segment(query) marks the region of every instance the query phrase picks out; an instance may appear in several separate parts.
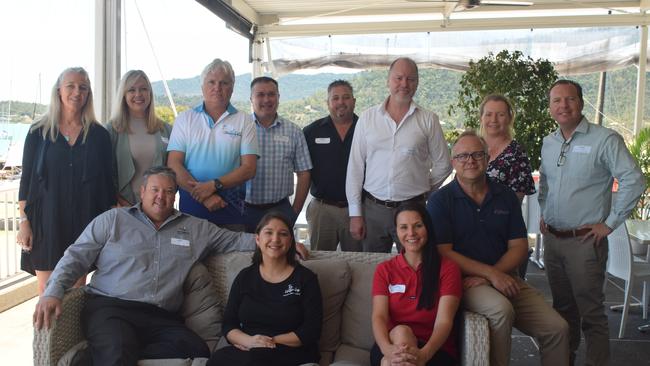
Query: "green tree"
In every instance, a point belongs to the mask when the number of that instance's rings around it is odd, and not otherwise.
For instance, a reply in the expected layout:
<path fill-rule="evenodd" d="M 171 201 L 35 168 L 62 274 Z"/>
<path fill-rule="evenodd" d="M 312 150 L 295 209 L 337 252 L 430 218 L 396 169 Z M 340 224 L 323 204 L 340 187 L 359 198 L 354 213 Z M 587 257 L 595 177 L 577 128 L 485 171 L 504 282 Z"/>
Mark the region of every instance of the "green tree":
<path fill-rule="evenodd" d="M 552 63 L 545 59 L 534 60 L 518 51 L 511 52 L 504 50 L 495 55 L 491 53 L 477 62 L 470 62 L 468 71 L 462 76 L 458 93 L 458 103 L 449 107 L 449 115 L 459 112 L 464 114 L 464 124 L 466 128 L 477 128 L 479 123 L 479 104 L 486 95 L 495 93 L 502 94 L 509 98 L 514 105 L 516 110 L 515 131 L 515 139 L 526 148 L 533 170 L 538 169 L 540 164 L 540 156 L 543 137 L 555 129 L 555 124 L 548 113 L 547 90 L 557 79 L 557 74 Z"/>
<path fill-rule="evenodd" d="M 170 106 L 160 106 L 160 105 L 155 107 L 155 111 L 157 116 L 164 121 L 168 123 L 173 125 L 175 118 L 173 111 Z M 180 113 L 190 108 L 189 106 L 183 105 L 176 105 L 177 113 Z"/>
<path fill-rule="evenodd" d="M 650 181 L 650 128 L 643 128 L 629 145 L 630 152 L 641 169 L 644 176 L 646 189 L 637 204 L 636 209 L 632 211 L 631 218 L 647 220 L 648 218 L 648 212 L 650 209 L 650 193 L 649 189 Z"/>

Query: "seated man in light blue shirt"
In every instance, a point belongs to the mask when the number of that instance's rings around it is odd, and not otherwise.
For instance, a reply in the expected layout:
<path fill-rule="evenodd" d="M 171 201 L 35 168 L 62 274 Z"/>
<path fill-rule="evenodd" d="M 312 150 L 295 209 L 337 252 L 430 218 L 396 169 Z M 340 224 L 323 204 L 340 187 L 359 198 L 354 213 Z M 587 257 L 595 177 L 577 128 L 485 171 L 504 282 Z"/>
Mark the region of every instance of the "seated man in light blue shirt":
<path fill-rule="evenodd" d="M 254 112 L 253 116 L 260 154 L 260 158 L 257 163 L 256 175 L 246 183 L 245 218 L 247 232 L 253 232 L 259 221 L 268 211 L 280 211 L 295 222 L 302 209 L 311 183 L 310 172 L 312 164 L 305 136 L 297 125 L 279 116 L 277 112 L 279 101 L 278 85 L 276 80 L 265 76 L 255 78 L 251 83 L 251 101 Z M 297 177 L 297 181 L 293 203 L 289 203 L 289 198 L 294 192 L 294 172 Z"/>
<path fill-rule="evenodd" d="M 82 316 L 82 324 L 89 346 L 94 365 L 135 365 L 140 358 L 153 359 L 209 357 L 209 351 L 204 341 L 185 326 L 178 312 L 183 301 L 183 283 L 193 265 L 211 253 L 222 253 L 236 251 L 252 251 L 255 247 L 254 235 L 228 231 L 208 222 L 177 211 L 173 207 L 177 187 L 175 172 L 166 167 L 153 167 L 144 173 L 140 194 L 142 202 L 132 207 L 112 209 L 100 215 L 90 223 L 75 243 L 68 248 L 51 275 L 43 295 L 36 306 L 34 318 L 36 328 L 49 327 L 54 317 L 60 314 L 64 291 L 69 288 L 94 265 L 96 270 L 86 290 L 88 294 Z M 304 246 L 300 245 L 296 248 L 304 254 Z"/>

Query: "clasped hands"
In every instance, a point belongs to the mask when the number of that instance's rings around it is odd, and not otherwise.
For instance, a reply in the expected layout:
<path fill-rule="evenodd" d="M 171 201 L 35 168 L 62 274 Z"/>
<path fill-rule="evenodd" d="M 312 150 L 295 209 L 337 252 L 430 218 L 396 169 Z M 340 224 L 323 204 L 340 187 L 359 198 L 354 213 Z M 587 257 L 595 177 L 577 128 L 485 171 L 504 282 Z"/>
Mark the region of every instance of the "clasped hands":
<path fill-rule="evenodd" d="M 244 351 L 248 351 L 253 348 L 275 348 L 276 344 L 273 338 L 268 336 L 262 335 L 254 335 L 245 337 L 244 343 L 234 343 L 233 345 L 237 348 Z"/>
<path fill-rule="evenodd" d="M 213 181 L 202 182 L 198 182 L 193 180 L 189 180 L 188 184 L 191 189 L 190 193 L 193 198 L 197 201 L 202 203 L 209 211 L 215 211 L 223 208 L 228 205 L 222 197 L 216 194 L 216 190 Z"/>
<path fill-rule="evenodd" d="M 384 354 L 384 359 L 388 361 L 388 365 L 393 366 L 424 366 L 429 358 L 424 355 L 421 349 L 416 346 L 411 346 L 404 344 L 398 345 L 391 345 L 392 349 L 386 354 Z"/>

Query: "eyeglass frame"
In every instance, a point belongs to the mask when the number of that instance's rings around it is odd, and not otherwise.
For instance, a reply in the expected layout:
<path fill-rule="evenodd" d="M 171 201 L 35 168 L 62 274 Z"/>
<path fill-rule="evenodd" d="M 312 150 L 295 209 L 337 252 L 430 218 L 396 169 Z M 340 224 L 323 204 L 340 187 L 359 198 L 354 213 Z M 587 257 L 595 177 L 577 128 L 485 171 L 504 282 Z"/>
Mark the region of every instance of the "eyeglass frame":
<path fill-rule="evenodd" d="M 560 151 L 560 155 L 559 155 L 556 163 L 558 168 L 564 165 L 566 161 L 566 156 L 569 150 L 570 144 L 572 139 L 568 139 L 570 140 L 566 140 L 562 143 Z"/>
<path fill-rule="evenodd" d="M 477 151 L 476 151 L 469 153 L 460 153 L 453 156 L 452 155 L 452 159 L 459 161 L 464 163 L 469 161 L 470 157 L 471 157 L 473 161 L 478 161 L 484 159 L 488 156 L 488 152 L 481 150 Z"/>

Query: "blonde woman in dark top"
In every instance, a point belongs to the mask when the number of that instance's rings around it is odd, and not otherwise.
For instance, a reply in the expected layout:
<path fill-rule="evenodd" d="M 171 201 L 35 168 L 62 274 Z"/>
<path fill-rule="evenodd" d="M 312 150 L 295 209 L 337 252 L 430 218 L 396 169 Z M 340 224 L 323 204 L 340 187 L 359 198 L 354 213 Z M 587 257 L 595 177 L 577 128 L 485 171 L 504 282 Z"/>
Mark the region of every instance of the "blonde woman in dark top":
<path fill-rule="evenodd" d="M 486 173 L 491 180 L 505 185 L 513 190 L 521 203 L 524 196 L 535 193 L 530 162 L 524 149 L 513 137 L 515 114 L 514 108 L 509 100 L 502 95 L 492 94 L 485 97 L 480 106 L 480 134 L 488 144 L 489 161 Z"/>
<path fill-rule="evenodd" d="M 47 113 L 31 127 L 25 141 L 23 156 L 23 170 L 19 192 L 20 227 L 17 237 L 18 244 L 22 246 L 21 268 L 37 276 L 39 295 L 43 292 L 46 283 L 54 268 L 68 246 L 72 244 L 91 220 L 115 204 L 115 193 L 111 178 L 112 163 L 110 139 L 105 129 L 96 121 L 91 88 L 87 72 L 81 66 L 64 70 L 59 76 L 52 89 L 50 104 Z M 83 285 L 86 281 L 84 276 L 76 285 Z"/>
<path fill-rule="evenodd" d="M 122 206 L 130 206 L 140 201 L 138 193 L 142 180 L 143 172 L 153 166 L 166 165 L 167 147 L 171 130 L 171 126 L 155 116 L 154 98 L 151 84 L 146 74 L 140 70 L 130 70 L 122 77 L 117 91 L 115 107 L 111 119 L 107 125 L 113 149 L 114 163 L 113 179 L 116 187 L 118 204 Z"/>

